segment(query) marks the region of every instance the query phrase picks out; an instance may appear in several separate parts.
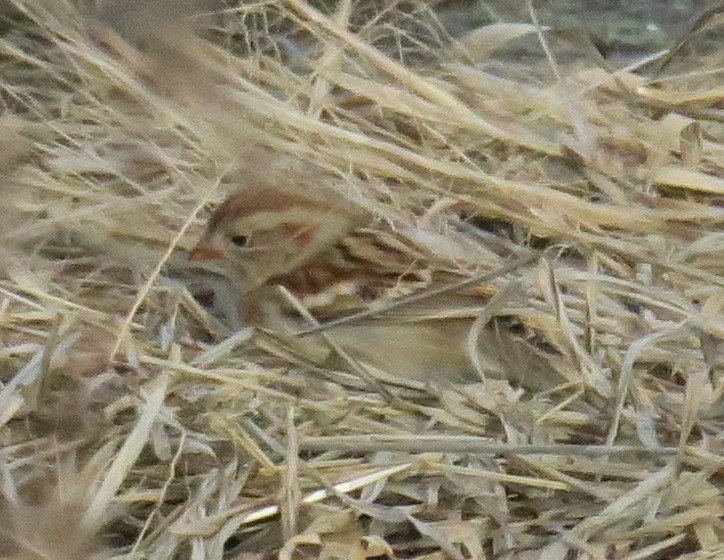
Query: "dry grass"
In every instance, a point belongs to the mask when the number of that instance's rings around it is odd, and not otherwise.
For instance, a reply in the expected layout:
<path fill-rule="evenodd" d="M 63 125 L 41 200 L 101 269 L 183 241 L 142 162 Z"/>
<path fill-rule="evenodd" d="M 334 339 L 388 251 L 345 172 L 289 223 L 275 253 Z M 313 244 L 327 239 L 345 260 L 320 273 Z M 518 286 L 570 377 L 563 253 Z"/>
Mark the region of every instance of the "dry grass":
<path fill-rule="evenodd" d="M 16 558 L 239 558 L 266 557 L 363 558 L 374 556 L 429 558 L 623 559 L 723 557 L 724 416 L 724 127 L 721 54 L 687 56 L 684 48 L 655 81 L 637 68 L 605 70 L 578 61 L 557 65 L 554 44 L 540 62 L 495 62 L 495 50 L 519 36 L 539 33 L 533 25 L 496 25 L 478 30 L 455 47 L 421 6 L 414 17 L 392 6 L 374 18 L 357 16 L 345 0 L 325 15 L 302 0 L 251 2 L 203 18 L 190 0 L 171 13 L 163 2 L 110 4 L 94 19 L 66 1 L 12 0 L 19 13 L 0 38 L 3 115 L 0 121 L 0 419 L 2 423 L 0 556 Z M 209 207 L 239 185 L 259 179 L 293 181 L 337 191 L 406 231 L 448 267 L 460 266 L 454 255 L 473 243 L 484 271 L 503 266 L 522 248 L 539 249 L 539 258 L 505 277 L 526 286 L 527 300 L 501 312 L 521 317 L 555 355 L 561 381 L 534 392 L 497 380 L 461 385 L 388 384 L 393 403 L 357 376 L 306 364 L 250 330 L 232 331 L 190 295 L 197 281 L 184 253 L 197 239 Z"/>

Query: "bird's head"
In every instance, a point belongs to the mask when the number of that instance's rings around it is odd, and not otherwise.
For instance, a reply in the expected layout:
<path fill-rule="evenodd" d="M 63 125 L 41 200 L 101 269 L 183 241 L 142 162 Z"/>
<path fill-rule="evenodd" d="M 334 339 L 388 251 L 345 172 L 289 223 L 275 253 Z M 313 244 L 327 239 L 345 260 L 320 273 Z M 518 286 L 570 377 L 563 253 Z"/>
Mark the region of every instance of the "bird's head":
<path fill-rule="evenodd" d="M 355 215 L 348 209 L 319 200 L 314 200 L 273 188 L 245 188 L 228 197 L 213 213 L 202 237 L 190 253 L 190 260 L 196 262 L 218 260 L 241 275 L 249 288 L 258 287 L 271 278 L 290 272 L 319 254 L 352 229 L 357 222 Z"/>

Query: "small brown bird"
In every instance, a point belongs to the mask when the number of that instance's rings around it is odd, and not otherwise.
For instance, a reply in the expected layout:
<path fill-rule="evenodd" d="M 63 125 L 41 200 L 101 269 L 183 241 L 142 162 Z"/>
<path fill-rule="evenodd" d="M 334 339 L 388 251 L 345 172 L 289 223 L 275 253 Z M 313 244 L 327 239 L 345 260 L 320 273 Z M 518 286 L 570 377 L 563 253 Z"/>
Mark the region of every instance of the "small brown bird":
<path fill-rule="evenodd" d="M 321 323 L 364 309 L 378 307 L 414 292 L 453 280 L 456 276 L 435 263 L 433 257 L 389 229 L 372 228 L 370 216 L 335 196 L 322 198 L 287 192 L 273 187 L 248 187 L 230 196 L 214 212 L 202 237 L 190 254 L 191 261 L 217 260 L 239 284 L 240 304 L 246 323 L 275 331 L 292 339 L 293 333 L 309 325 L 291 302 L 281 296 L 278 286 L 284 287 Z M 543 359 L 531 345 L 507 331 L 487 326 L 472 344 L 468 340 L 475 313 L 465 316 L 464 309 L 483 309 L 486 299 L 481 286 L 469 286 L 456 292 L 440 294 L 382 315 L 333 327 L 328 331 L 333 341 L 355 358 L 382 371 L 401 377 L 421 379 L 457 378 L 476 371 L 495 377 L 506 377 L 520 382 L 539 375 Z M 297 338 L 296 347 L 315 359 L 322 359 L 330 352 L 316 336 Z"/>

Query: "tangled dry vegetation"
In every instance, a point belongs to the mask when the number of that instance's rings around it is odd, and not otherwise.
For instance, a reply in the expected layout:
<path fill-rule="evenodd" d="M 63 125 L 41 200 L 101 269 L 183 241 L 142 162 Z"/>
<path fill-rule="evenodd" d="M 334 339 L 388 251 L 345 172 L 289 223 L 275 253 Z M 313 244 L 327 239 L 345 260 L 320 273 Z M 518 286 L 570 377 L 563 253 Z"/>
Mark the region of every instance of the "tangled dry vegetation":
<path fill-rule="evenodd" d="M 2 5 L 6 20 L 0 40 L 3 115 L 0 121 L 0 351 L 1 487 L 0 556 L 15 558 L 288 558 L 621 558 L 723 558 L 724 386 L 724 140 L 721 54 L 681 49 L 658 75 L 657 57 L 617 70 L 580 59 L 557 63 L 555 37 L 530 24 L 494 24 L 452 42 L 423 3 L 337 2 L 334 10 L 302 0 L 233 3 L 209 15 L 195 2 L 109 2 L 95 11 L 76 3 L 17 0 Z M 389 398 L 355 375 L 308 364 L 248 328 L 234 333 L 197 298 L 186 257 L 211 207 L 233 189 L 258 179 L 286 181 L 299 161 L 307 171 L 295 180 L 319 183 L 372 210 L 383 223 L 402 225 L 447 268 L 459 266 L 456 253 L 474 243 L 480 270 L 495 271 L 523 252 L 535 259 L 490 282 L 497 291 L 514 282 L 524 287 L 526 298 L 500 304 L 496 314 L 518 317 L 554 355 L 560 378 L 537 392 L 494 378 L 466 384 L 388 383 Z M 496 53 L 519 40 L 540 41 L 540 60 L 498 59 Z"/>

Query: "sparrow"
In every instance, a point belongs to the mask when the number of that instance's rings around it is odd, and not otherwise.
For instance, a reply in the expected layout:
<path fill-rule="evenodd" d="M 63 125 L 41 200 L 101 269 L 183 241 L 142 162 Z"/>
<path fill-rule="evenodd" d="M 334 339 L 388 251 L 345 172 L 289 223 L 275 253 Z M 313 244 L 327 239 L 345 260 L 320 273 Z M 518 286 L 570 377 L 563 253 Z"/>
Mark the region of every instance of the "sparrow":
<path fill-rule="evenodd" d="M 482 329 L 475 319 L 484 311 L 492 286 L 473 282 L 451 291 L 444 288 L 460 280 L 460 275 L 392 228 L 379 225 L 369 213 L 358 208 L 335 193 L 323 195 L 264 185 L 244 187 L 224 200 L 212 214 L 200 239 L 188 256 L 195 263 L 216 263 L 232 280 L 238 295 L 237 302 L 244 324 L 276 332 L 307 357 L 322 363 L 332 351 L 319 334 L 297 335 L 311 324 L 334 325 L 324 331 L 340 350 L 379 373 L 420 380 L 461 379 L 477 373 L 484 376 L 503 377 L 540 388 L 541 371 L 551 374 L 545 355 L 523 337 L 491 320 Z M 395 305 L 413 298 L 414 294 L 423 295 L 408 305 Z"/>

